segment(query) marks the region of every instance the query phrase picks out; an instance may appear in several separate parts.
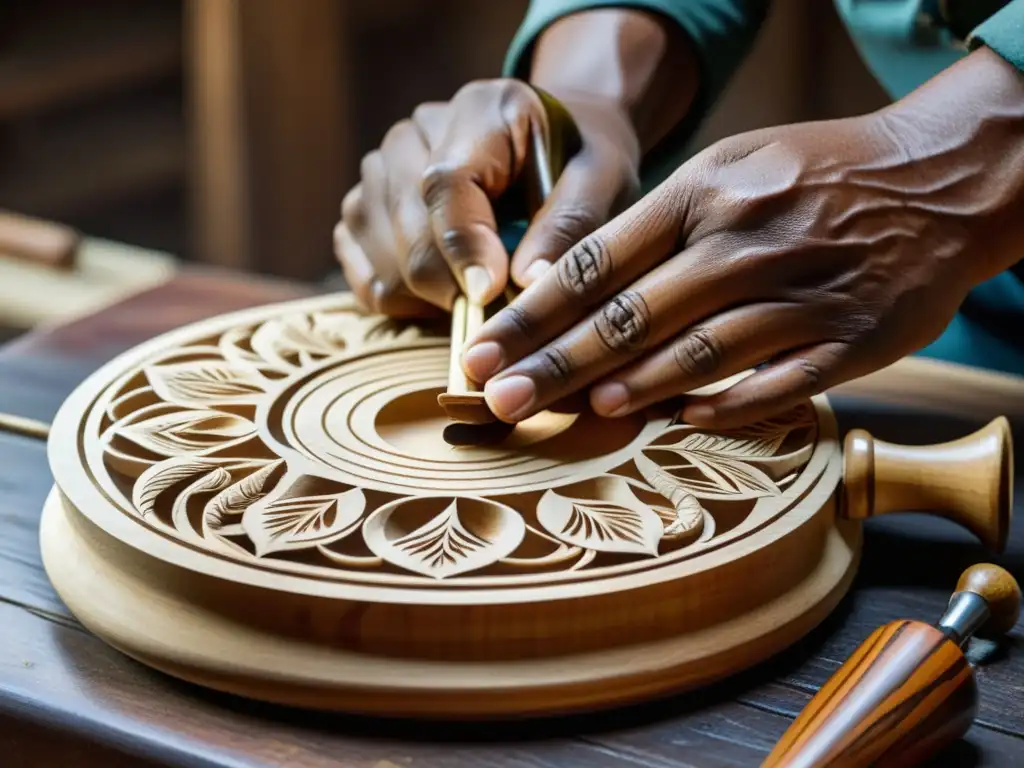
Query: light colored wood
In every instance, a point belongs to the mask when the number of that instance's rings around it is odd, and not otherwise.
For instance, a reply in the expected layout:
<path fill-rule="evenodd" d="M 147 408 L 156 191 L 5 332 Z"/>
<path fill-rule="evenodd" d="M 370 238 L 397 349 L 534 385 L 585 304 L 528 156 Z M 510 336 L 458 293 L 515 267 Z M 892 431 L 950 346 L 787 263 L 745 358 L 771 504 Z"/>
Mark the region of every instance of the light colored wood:
<path fill-rule="evenodd" d="M 337 294 L 232 314 L 163 335 L 117 358 L 85 381 L 65 402 L 50 433 L 49 454 L 56 485 L 41 528 L 44 563 L 60 596 L 91 630 L 128 654 L 179 677 L 235 693 L 289 704 L 387 714 L 473 718 L 606 707 L 700 685 L 753 665 L 801 638 L 838 603 L 853 578 L 861 546 L 860 524 L 837 515 L 843 465 L 835 419 L 822 396 L 776 418 L 726 432 L 707 432 L 683 422 L 667 404 L 624 419 L 604 420 L 591 413 L 542 412 L 489 445 L 450 446 L 443 437 L 450 420 L 436 401 L 451 373 L 451 340 L 425 328 L 362 313 L 350 295 Z"/>
<path fill-rule="evenodd" d="M 360 622 L 384 621 L 364 604 L 341 604 L 325 614 L 326 605 L 300 602 L 273 589 L 224 588 L 223 581 L 185 572 L 126 549 L 79 515 L 63 506 L 55 492 L 47 501 L 42 520 L 43 561 L 63 600 L 88 628 L 123 652 L 152 667 L 196 684 L 259 700 L 304 707 L 381 715 L 467 719 L 556 714 L 630 703 L 711 683 L 777 653 L 802 637 L 827 616 L 847 591 L 854 575 L 860 539 L 857 527 L 834 528 L 828 534 L 812 570 L 783 594 L 721 622 L 648 641 L 571 654 L 483 660 L 451 658 L 436 659 L 378 654 L 358 637 Z M 325 632 L 333 621 L 337 642 L 318 642 L 233 615 L 225 609 L 232 597 L 281 612 L 287 599 L 300 616 L 315 605 L 318 610 L 305 615 Z M 700 579 L 699 588 L 715 592 L 715 580 Z M 214 601 L 196 600 L 204 589 L 214 590 Z"/>
<path fill-rule="evenodd" d="M 177 261 L 171 255 L 87 237 L 81 243 L 73 269 L 57 270 L 43 264 L 5 257 L 0 250 L 0 322 L 10 327 L 25 329 L 69 321 L 112 304 L 130 295 L 165 282 L 173 276 L 177 268 Z"/>
<path fill-rule="evenodd" d="M 902 446 L 875 439 L 864 430 L 852 430 L 845 438 L 844 504 L 842 514 L 851 519 L 863 519 L 892 512 L 923 511 L 944 516 L 971 531 L 990 551 L 1001 553 L 1005 547 L 1012 512 L 1013 472 L 1012 439 L 1008 421 L 1001 416 L 977 432 L 955 441 L 931 446 Z"/>
<path fill-rule="evenodd" d="M 4 432 L 42 440 L 48 439 L 50 425 L 40 421 L 12 414 L 0 413 L 0 432 Z"/>
<path fill-rule="evenodd" d="M 1024 418 L 1024 377 L 927 358 L 907 357 L 870 375 L 847 382 L 830 390 L 830 395 L 862 399 L 918 409 L 928 409 L 978 420 L 988 421 L 1003 416 L 1016 421 Z"/>
<path fill-rule="evenodd" d="M 62 269 L 72 267 L 81 238 L 75 230 L 67 226 L 10 212 L 0 211 L 0 255 L 6 258 L 24 260 L 53 268 Z"/>
<path fill-rule="evenodd" d="M 484 322 L 484 308 L 472 303 L 464 295 L 459 295 L 454 301 L 451 324 L 449 371 L 446 391 L 438 395 L 437 401 L 451 420 L 458 423 L 478 425 L 494 423 L 496 418 L 486 403 L 483 391 L 467 378 L 462 366 L 461 357 L 467 339 L 477 332 Z"/>

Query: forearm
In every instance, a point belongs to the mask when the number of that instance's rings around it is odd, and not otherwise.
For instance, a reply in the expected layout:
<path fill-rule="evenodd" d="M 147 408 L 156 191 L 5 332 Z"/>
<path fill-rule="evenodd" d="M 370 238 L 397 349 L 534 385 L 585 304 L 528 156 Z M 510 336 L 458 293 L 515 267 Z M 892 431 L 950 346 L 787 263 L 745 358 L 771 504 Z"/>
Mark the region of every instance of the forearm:
<path fill-rule="evenodd" d="M 693 103 L 699 87 L 699 69 L 693 46 L 688 36 L 675 22 L 660 15 L 631 9 L 606 8 L 580 12 L 560 19 L 543 32 L 538 41 L 531 64 L 530 79 L 532 83 L 569 102 L 597 102 L 614 105 L 632 125 L 642 153 L 646 153 L 668 135 L 686 116 Z"/>
<path fill-rule="evenodd" d="M 1011 267 L 1024 257 L 1024 73 L 989 49 L 981 48 L 884 111 L 906 125 L 902 135 L 913 137 L 906 147 L 921 181 L 931 180 L 930 195 L 945 215 L 957 217 L 983 247 L 975 266 L 979 282 Z"/>

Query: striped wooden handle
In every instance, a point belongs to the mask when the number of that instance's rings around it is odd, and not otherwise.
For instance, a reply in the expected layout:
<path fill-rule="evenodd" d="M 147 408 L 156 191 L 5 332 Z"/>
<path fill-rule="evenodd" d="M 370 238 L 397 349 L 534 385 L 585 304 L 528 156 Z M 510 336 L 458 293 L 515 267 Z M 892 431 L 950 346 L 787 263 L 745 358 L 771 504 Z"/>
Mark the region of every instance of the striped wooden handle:
<path fill-rule="evenodd" d="M 939 629 L 918 621 L 898 620 L 878 629 L 824 686 L 788 730 L 761 768 L 859 768 L 863 766 L 908 766 L 918 764 L 964 735 L 971 725 L 977 709 L 977 689 L 973 672 L 959 646 Z"/>

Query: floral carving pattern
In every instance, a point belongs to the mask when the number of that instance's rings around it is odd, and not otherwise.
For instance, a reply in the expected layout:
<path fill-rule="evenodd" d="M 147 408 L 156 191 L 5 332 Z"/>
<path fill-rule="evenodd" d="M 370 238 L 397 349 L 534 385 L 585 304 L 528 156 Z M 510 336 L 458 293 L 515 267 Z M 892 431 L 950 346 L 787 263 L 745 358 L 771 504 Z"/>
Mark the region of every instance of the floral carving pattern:
<path fill-rule="evenodd" d="M 424 329 L 364 315 L 344 303 L 326 310 L 281 316 L 162 352 L 121 380 L 107 402 L 99 435 L 105 466 L 141 522 L 222 556 L 262 563 L 298 562 L 335 571 L 373 571 L 414 579 L 441 580 L 471 576 L 511 578 L 524 574 L 592 569 L 625 561 L 657 557 L 713 538 L 718 521 L 745 515 L 759 499 L 781 497 L 807 463 L 814 449 L 817 421 L 810 403 L 778 418 L 728 432 L 709 433 L 675 420 L 613 470 L 506 497 L 368 490 L 291 464 L 260 438 L 260 415 L 297 378 L 318 367 L 439 337 Z"/>

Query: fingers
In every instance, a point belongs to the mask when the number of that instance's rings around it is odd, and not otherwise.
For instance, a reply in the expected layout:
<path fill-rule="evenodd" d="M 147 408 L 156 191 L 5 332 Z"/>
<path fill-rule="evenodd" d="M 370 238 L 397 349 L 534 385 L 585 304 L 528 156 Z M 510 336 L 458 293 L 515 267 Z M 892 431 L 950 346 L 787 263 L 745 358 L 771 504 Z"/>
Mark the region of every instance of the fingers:
<path fill-rule="evenodd" d="M 388 227 L 392 233 L 394 246 L 393 256 L 405 285 L 410 293 L 439 308 L 450 311 L 459 288 L 433 238 L 427 208 L 419 192 L 420 177 L 429 160 L 429 148 L 424 139 L 425 132 L 420 123 L 430 128 L 441 115 L 432 111 L 429 104 L 417 109 L 418 123 L 412 120 L 399 122 L 388 132 L 380 148 L 386 175 L 386 199 L 378 226 Z"/>
<path fill-rule="evenodd" d="M 372 290 L 373 281 L 375 276 L 372 266 L 343 220 L 337 224 L 334 231 L 334 248 L 335 254 L 339 261 L 347 284 L 363 308 L 369 311 L 376 311 Z"/>
<path fill-rule="evenodd" d="M 429 215 L 434 240 L 466 294 L 474 303 L 487 304 L 499 295 L 508 282 L 508 255 L 497 232 L 493 201 L 506 191 L 525 163 L 528 151 L 532 116 L 542 114 L 538 97 L 523 84 L 509 82 L 500 98 L 496 98 L 493 85 L 468 86 L 453 99 L 452 115 L 443 139 L 431 152 L 430 163 L 423 176 L 421 190 Z"/>
<path fill-rule="evenodd" d="M 463 357 L 463 366 L 468 377 L 477 382 L 484 382 L 513 363 L 538 350 L 543 345 L 582 321 L 597 307 L 674 252 L 676 234 L 670 211 L 662 198 L 652 194 L 575 245 L 556 262 L 555 266 L 537 279 L 511 304 L 493 316 L 467 344 Z M 694 251 L 685 260 L 699 272 L 704 269 Z"/>
<path fill-rule="evenodd" d="M 836 384 L 860 376 L 860 364 L 850 343 L 844 342 L 827 342 L 793 352 L 717 394 L 695 400 L 683 409 L 682 416 L 684 420 L 697 426 L 719 429 L 737 428 L 785 412 Z"/>
<path fill-rule="evenodd" d="M 590 404 L 598 415 L 614 417 L 624 416 L 651 405 L 739 374 L 791 350 L 805 347 L 821 340 L 827 334 L 827 326 L 808 307 L 794 303 L 766 304 L 757 303 L 743 306 L 712 317 L 692 327 L 635 364 L 615 372 L 590 390 Z"/>
<path fill-rule="evenodd" d="M 531 416 L 551 403 L 577 391 L 655 348 L 681 329 L 725 306 L 733 304 L 742 299 L 742 279 L 721 280 L 723 267 L 697 249 L 688 252 L 656 268 L 608 300 L 584 322 L 578 324 L 553 341 L 486 381 L 484 392 L 492 412 L 501 420 L 518 421 Z"/>
<path fill-rule="evenodd" d="M 622 179 L 626 172 L 621 168 L 600 167 L 594 153 L 585 150 L 566 165 L 549 198 L 533 218 L 512 259 L 510 270 L 511 278 L 522 287 L 527 287 L 538 278 L 567 251 L 609 219 L 615 205 L 621 197 Z"/>

